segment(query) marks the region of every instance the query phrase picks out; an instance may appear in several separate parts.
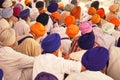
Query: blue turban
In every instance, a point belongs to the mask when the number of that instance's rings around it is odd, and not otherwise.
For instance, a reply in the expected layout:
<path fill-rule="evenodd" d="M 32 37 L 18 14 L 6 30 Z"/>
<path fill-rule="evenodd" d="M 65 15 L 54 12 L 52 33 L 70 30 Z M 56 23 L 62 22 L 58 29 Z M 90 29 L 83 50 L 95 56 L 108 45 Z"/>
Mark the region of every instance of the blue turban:
<path fill-rule="evenodd" d="M 83 56 L 82 59 L 82 63 L 86 68 L 88 70 L 95 71 L 99 71 L 103 69 L 104 69 L 105 65 L 106 67 L 107 62 L 109 59 L 109 53 L 107 49 L 103 47 L 94 47 L 96 48 L 92 48 L 87 51 Z"/>
<path fill-rule="evenodd" d="M 58 4 L 56 3 L 51 3 L 47 8 L 48 12 L 52 13 L 56 11 L 57 11 L 58 7 Z"/>
<path fill-rule="evenodd" d="M 28 9 L 24 9 L 26 10 L 21 11 L 20 15 L 18 16 L 23 19 L 27 19 L 27 18 L 30 14 L 30 10 Z"/>
<path fill-rule="evenodd" d="M 35 80 L 58 80 L 57 77 L 52 74 L 46 72 L 42 72 L 40 73 L 36 76 Z"/>
<path fill-rule="evenodd" d="M 80 37 L 78 40 L 78 46 L 82 49 L 86 49 L 84 50 L 88 49 L 93 48 L 95 40 L 95 37 L 93 33 L 91 32 L 92 33 L 87 33 L 81 36 Z"/>
<path fill-rule="evenodd" d="M 61 43 L 61 39 L 59 34 L 57 33 L 53 33 L 55 34 L 51 34 L 47 36 L 47 37 L 43 39 L 41 46 L 43 50 L 44 53 L 51 53 L 58 49 L 60 47 Z"/>
<path fill-rule="evenodd" d="M 46 25 L 47 25 L 49 19 L 49 15 L 45 13 L 41 13 L 37 18 L 36 21 L 39 22 L 45 26 Z"/>

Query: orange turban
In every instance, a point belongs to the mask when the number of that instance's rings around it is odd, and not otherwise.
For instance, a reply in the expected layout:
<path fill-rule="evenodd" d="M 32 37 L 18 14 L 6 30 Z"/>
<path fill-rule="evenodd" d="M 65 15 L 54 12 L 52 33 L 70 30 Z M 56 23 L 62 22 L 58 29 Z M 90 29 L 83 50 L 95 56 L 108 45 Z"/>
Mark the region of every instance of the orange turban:
<path fill-rule="evenodd" d="M 116 27 L 119 27 L 120 26 L 120 22 L 119 19 L 115 18 L 117 17 L 113 17 L 111 18 L 110 18 L 109 22 L 113 23 Z"/>
<path fill-rule="evenodd" d="M 54 12 L 50 15 L 57 20 L 60 20 L 61 16 L 59 12 Z"/>
<path fill-rule="evenodd" d="M 68 15 L 70 16 L 68 16 L 64 19 L 64 23 L 68 26 L 68 25 L 75 24 L 76 21 L 74 16 Z"/>
<path fill-rule="evenodd" d="M 90 7 L 88 11 L 89 16 L 90 15 L 92 15 L 96 14 L 96 9 L 94 7 Z"/>
<path fill-rule="evenodd" d="M 75 25 L 72 24 L 68 26 L 66 30 L 66 33 L 70 38 L 74 38 L 79 32 L 79 27 Z"/>
<path fill-rule="evenodd" d="M 64 7 L 63 3 L 61 2 L 59 3 L 58 4 L 58 8 L 61 9 Z"/>
<path fill-rule="evenodd" d="M 116 12 L 119 7 L 119 5 L 118 4 L 114 4 L 110 6 L 109 9 L 111 12 Z"/>
<path fill-rule="evenodd" d="M 91 20 L 93 24 L 95 24 L 99 23 L 101 18 L 100 17 L 98 14 L 96 14 L 92 16 Z"/>
<path fill-rule="evenodd" d="M 96 14 L 100 15 L 101 18 L 104 18 L 105 14 L 104 8 L 99 8 L 96 13 Z"/>
<path fill-rule="evenodd" d="M 38 37 L 43 36 L 46 32 L 46 30 L 45 25 L 44 27 L 41 23 L 37 22 L 33 24 L 30 28 L 31 31 Z"/>
<path fill-rule="evenodd" d="M 27 5 L 27 4 L 31 3 L 31 0 L 25 0 L 25 4 Z"/>
<path fill-rule="evenodd" d="M 70 14 L 76 18 L 76 19 L 80 19 L 81 7 L 79 6 L 77 6 L 73 8 L 70 12 Z"/>

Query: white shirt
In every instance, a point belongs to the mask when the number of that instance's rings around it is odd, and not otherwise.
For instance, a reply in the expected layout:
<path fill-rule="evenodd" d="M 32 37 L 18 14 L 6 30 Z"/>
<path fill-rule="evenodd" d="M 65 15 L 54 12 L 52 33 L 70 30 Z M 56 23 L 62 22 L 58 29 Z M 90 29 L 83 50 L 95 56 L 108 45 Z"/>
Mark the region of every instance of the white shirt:
<path fill-rule="evenodd" d="M 4 74 L 4 80 L 32 80 L 32 70 L 34 59 L 33 57 L 30 57 L 21 53 L 14 51 L 12 48 L 8 47 L 3 47 L 1 48 L 0 49 L 0 68 L 3 70 Z M 30 69 L 30 70 L 27 69 L 31 68 Z M 24 71 L 27 70 L 27 72 Z"/>
<path fill-rule="evenodd" d="M 79 73 L 70 74 L 65 80 L 114 80 L 112 78 L 104 74 L 99 71 L 90 71 L 89 70 Z"/>
<path fill-rule="evenodd" d="M 34 80 L 34 79 L 37 75 L 39 73 L 44 71 L 45 72 L 51 73 L 51 74 L 55 75 L 58 79 L 59 80 L 63 80 L 64 74 L 64 73 L 68 73 L 69 74 L 71 72 L 80 72 L 81 70 L 81 63 L 79 62 L 74 61 L 70 60 L 66 60 L 60 57 L 57 57 L 51 53 L 46 53 L 46 54 L 38 56 L 38 58 L 37 56 L 34 63 L 33 72 L 33 80 Z"/>

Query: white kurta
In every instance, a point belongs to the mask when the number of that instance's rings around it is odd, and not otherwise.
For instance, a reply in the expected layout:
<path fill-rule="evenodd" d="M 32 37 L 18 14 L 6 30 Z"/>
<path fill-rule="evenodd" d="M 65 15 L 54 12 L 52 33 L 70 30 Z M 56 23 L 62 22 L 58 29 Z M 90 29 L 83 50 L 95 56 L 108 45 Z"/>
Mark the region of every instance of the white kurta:
<path fill-rule="evenodd" d="M 37 75 L 39 73 L 45 71 L 43 72 L 48 72 L 54 75 L 59 79 L 57 80 L 63 80 L 64 74 L 64 73 L 68 73 L 69 74 L 71 72 L 80 72 L 81 70 L 81 63 L 80 62 L 76 62 L 71 60 L 66 60 L 60 57 L 57 57 L 51 53 L 46 53 L 48 54 L 41 55 L 37 57 L 36 58 L 34 63 L 33 72 L 33 80 L 34 80 L 34 79 Z"/>
<path fill-rule="evenodd" d="M 4 80 L 31 80 L 32 78 L 32 70 L 34 59 L 33 57 L 30 57 L 22 54 L 13 50 L 12 48 L 8 47 L 4 47 L 0 48 L 0 68 L 3 70 L 4 74 Z"/>
<path fill-rule="evenodd" d="M 79 73 L 70 74 L 65 80 L 114 80 L 112 78 L 104 74 L 99 71 L 90 71 L 89 70 Z"/>
<path fill-rule="evenodd" d="M 112 46 L 110 50 L 110 54 L 109 65 L 107 70 L 107 74 L 116 80 L 120 80 L 120 68 L 119 70 L 120 66 L 120 47 L 118 47 Z"/>

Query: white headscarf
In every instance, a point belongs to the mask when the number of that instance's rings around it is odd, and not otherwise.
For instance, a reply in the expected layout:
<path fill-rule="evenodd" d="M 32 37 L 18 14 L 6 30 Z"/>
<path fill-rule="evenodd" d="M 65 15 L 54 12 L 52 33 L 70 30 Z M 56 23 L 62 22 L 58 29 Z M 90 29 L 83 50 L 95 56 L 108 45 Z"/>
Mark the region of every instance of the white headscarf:
<path fill-rule="evenodd" d="M 2 7 L 7 8 L 12 6 L 12 0 L 5 0 L 2 5 Z"/>

